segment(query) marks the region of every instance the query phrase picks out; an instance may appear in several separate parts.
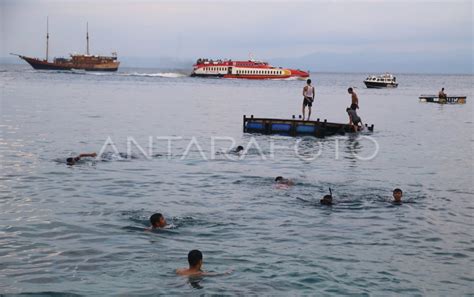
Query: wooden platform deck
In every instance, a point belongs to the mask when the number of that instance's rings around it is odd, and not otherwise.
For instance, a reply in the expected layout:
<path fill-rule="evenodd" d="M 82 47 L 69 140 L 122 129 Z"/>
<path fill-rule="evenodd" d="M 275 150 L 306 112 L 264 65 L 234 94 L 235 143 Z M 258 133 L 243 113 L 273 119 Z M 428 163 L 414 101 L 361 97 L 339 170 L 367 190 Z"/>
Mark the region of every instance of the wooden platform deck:
<path fill-rule="evenodd" d="M 422 102 L 426 102 L 442 104 L 465 104 L 467 96 L 448 96 L 445 100 L 441 99 L 441 101 L 437 95 L 420 95 L 418 99 Z"/>
<path fill-rule="evenodd" d="M 256 118 L 252 115 L 248 118 L 245 114 L 243 117 L 243 133 L 274 134 L 292 136 L 312 136 L 320 138 L 337 134 L 342 135 L 347 132 L 354 132 L 353 127 L 350 125 L 342 123 L 338 123 L 328 122 L 326 119 L 321 122 L 319 118 L 315 121 L 304 121 L 300 119 L 296 119 L 294 115 L 292 119 L 260 118 Z M 365 126 L 368 131 L 373 131 L 375 125 L 367 126 L 367 123 Z"/>

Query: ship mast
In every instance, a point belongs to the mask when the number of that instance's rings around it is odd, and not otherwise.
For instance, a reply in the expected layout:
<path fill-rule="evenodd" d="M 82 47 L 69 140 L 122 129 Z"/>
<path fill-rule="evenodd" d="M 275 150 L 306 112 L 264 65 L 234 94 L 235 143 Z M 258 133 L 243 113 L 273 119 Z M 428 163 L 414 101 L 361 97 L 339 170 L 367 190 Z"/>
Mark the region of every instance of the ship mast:
<path fill-rule="evenodd" d="M 49 17 L 47 17 L 47 27 L 46 44 L 46 61 L 48 61 L 49 55 Z"/>
<path fill-rule="evenodd" d="M 86 30 L 87 34 L 86 32 L 87 47 L 87 55 L 89 55 L 89 41 L 88 26 L 88 21 L 86 24 Z"/>

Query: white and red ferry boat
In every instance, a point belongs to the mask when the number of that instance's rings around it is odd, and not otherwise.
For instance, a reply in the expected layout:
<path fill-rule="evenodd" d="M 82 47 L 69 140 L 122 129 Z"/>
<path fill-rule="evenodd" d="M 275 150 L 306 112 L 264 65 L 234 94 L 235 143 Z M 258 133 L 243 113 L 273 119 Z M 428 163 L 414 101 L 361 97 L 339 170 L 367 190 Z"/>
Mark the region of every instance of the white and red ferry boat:
<path fill-rule="evenodd" d="M 222 60 L 202 59 L 198 59 L 195 65 L 193 65 L 193 71 L 191 76 L 200 77 L 218 77 L 229 78 L 252 79 L 277 79 L 296 78 L 305 79 L 309 77 L 309 72 L 304 71 L 297 69 L 298 70 L 271 66 L 266 62 L 252 60 L 242 61 Z"/>

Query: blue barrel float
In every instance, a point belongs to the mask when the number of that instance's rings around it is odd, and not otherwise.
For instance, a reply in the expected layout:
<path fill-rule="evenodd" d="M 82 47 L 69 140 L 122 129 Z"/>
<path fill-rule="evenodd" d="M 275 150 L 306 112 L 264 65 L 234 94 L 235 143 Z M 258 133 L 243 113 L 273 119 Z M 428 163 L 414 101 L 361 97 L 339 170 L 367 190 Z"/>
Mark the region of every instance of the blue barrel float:
<path fill-rule="evenodd" d="M 319 117 L 316 121 L 304 121 L 301 119 L 296 119 L 294 115 L 291 119 L 261 118 L 256 118 L 252 115 L 248 118 L 245 114 L 243 117 L 243 133 L 272 134 L 294 136 L 312 136 L 320 138 L 336 134 L 340 134 L 341 135 L 347 132 L 354 132 L 352 126 L 347 124 L 329 122 L 326 120 L 320 121 Z M 369 126 L 365 125 L 369 131 L 373 131 L 374 125 Z"/>

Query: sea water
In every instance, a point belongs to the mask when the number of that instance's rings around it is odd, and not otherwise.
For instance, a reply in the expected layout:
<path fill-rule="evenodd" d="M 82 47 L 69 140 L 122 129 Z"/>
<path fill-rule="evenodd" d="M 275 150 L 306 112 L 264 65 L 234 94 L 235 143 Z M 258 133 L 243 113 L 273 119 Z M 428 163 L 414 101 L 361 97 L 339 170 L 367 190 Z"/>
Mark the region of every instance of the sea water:
<path fill-rule="evenodd" d="M 375 125 L 374 132 L 340 135 L 323 139 L 243 134 L 242 116 L 287 118 L 301 114 L 303 80 L 266 80 L 262 81 L 190 78 L 185 71 L 150 69 L 122 69 L 116 73 L 64 72 L 35 71 L 25 66 L 2 65 L 0 73 L 1 92 L 0 151 L 0 293 L 72 294 L 85 295 L 175 295 L 202 294 L 272 296 L 300 295 L 415 296 L 460 296 L 473 294 L 473 99 L 473 76 L 397 74 L 398 89 L 366 89 L 362 83 L 367 74 L 311 73 L 316 95 L 311 118 L 346 123 L 349 119 L 344 109 L 351 104 L 347 87 L 354 86 L 360 101 L 359 113 L 364 123 Z M 175 275 L 175 269 L 187 266 L 187 252 L 193 249 L 202 250 L 204 257 L 204 270 L 231 274 L 191 280 Z M 467 104 L 445 105 L 418 102 L 419 94 L 436 94 L 443 86 L 449 95 L 468 95 Z M 157 232 L 144 232 L 154 211 L 163 213 L 171 227 Z M 102 153 L 98 159 L 87 158 L 74 166 L 67 166 L 64 159 L 85 152 Z M 275 187 L 275 176 L 283 176 L 296 182 L 292 187 Z M 335 203 L 332 207 L 319 205 L 319 199 L 329 192 L 331 187 Z M 391 204 L 392 189 L 402 188 L 404 204 Z M 236 144 L 246 147 L 244 155 L 226 154 Z"/>

